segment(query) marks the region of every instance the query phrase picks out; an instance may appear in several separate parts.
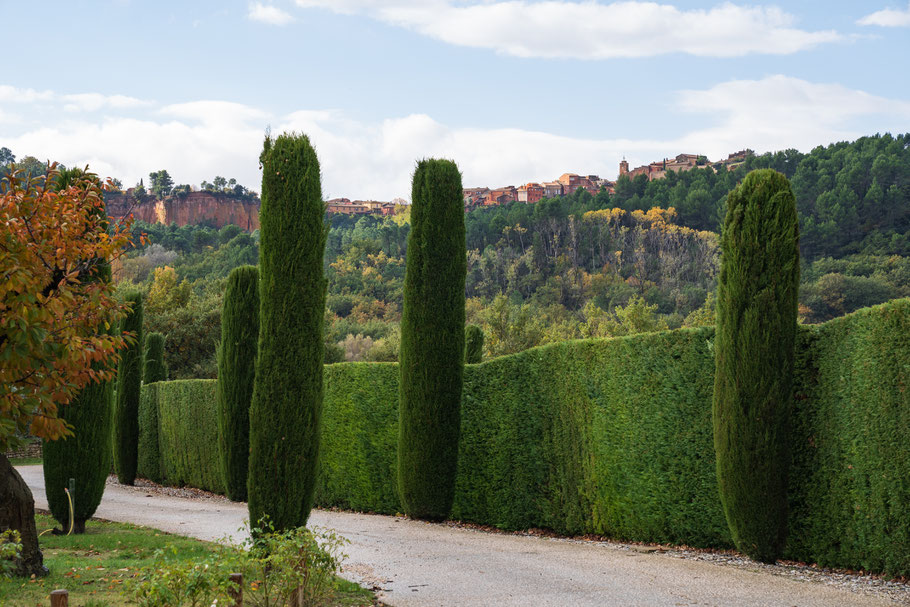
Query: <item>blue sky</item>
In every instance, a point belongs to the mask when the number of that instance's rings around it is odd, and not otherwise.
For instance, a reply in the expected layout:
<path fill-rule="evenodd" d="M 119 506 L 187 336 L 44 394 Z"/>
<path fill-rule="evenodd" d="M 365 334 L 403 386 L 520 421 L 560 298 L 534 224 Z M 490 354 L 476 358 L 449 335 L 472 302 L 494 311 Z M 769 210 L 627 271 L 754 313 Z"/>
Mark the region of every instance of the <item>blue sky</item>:
<path fill-rule="evenodd" d="M 686 151 L 716 159 L 746 147 L 762 152 L 794 147 L 801 150 L 877 132 L 910 132 L 910 5 L 907 1 L 738 3 L 493 0 L 296 0 L 161 2 L 122 0 L 43 3 L 40 11 L 30 3 L 0 0 L 8 67 L 0 76 L 0 143 L 15 153 L 89 167 L 131 185 L 154 170 L 166 168 L 178 183 L 196 184 L 220 174 L 259 190 L 258 156 L 264 131 L 295 130 L 309 134 L 321 159 L 324 196 L 384 199 L 409 196 L 409 178 L 418 157 L 452 157 L 462 169 L 466 186 L 496 186 L 550 180 L 567 171 L 614 178 L 623 155 L 635 166 Z"/>

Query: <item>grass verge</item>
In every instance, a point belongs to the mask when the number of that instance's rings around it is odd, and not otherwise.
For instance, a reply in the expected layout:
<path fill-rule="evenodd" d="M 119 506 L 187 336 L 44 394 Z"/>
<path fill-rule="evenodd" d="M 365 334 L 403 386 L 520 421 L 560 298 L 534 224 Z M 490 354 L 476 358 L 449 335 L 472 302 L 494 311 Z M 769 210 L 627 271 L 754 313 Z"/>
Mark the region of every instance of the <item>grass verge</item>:
<path fill-rule="evenodd" d="M 217 547 L 213 544 L 166 533 L 148 528 L 119 523 L 92 520 L 87 523 L 85 535 L 57 536 L 47 533 L 41 537 L 41 547 L 50 573 L 47 577 L 34 579 L 0 578 L 0 605 L 12 607 L 48 607 L 50 591 L 57 589 L 66 589 L 70 592 L 69 607 L 116 607 L 136 604 L 123 593 L 124 582 L 137 576 L 140 569 L 153 563 L 155 551 L 170 546 L 176 548 L 178 557 L 187 561 L 197 561 L 214 552 Z M 373 605 L 375 600 L 372 592 L 339 578 L 336 582 L 336 598 L 333 607 L 356 607 Z M 56 522 L 47 515 L 39 514 L 36 519 L 39 533 L 54 527 Z"/>

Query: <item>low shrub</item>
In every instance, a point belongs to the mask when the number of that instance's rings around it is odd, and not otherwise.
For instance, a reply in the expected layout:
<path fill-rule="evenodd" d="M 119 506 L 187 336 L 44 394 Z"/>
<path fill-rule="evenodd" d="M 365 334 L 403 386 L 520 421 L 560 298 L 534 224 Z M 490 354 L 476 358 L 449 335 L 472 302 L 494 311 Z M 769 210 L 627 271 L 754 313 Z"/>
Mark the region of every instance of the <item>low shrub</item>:
<path fill-rule="evenodd" d="M 136 577 L 127 581 L 126 591 L 140 607 L 206 607 L 219 604 L 232 604 L 231 593 L 238 585 L 229 580 L 237 557 L 235 553 L 226 548 L 216 553 L 207 554 L 204 558 L 188 560 L 179 556 L 176 548 L 172 546 L 155 551 L 155 559 L 152 565 L 141 569 Z"/>
<path fill-rule="evenodd" d="M 274 531 L 266 521 L 264 528 L 253 529 L 239 557 L 244 578 L 251 581 L 250 588 L 244 592 L 244 603 L 256 607 L 290 606 L 299 607 L 317 607 L 326 605 L 334 593 L 336 578 L 344 556 L 340 551 L 347 541 L 330 530 L 310 530 L 305 527 L 293 528 L 282 532 Z"/>

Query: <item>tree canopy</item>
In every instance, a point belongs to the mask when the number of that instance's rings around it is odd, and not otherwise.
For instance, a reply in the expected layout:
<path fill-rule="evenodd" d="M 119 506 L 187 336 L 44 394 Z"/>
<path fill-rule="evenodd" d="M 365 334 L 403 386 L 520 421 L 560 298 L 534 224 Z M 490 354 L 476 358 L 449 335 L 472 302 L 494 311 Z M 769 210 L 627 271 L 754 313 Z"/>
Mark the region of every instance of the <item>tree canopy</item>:
<path fill-rule="evenodd" d="M 113 298 L 113 288 L 108 282 L 83 280 L 101 266 L 119 255 L 128 242 L 129 234 L 124 225 L 110 226 L 103 209 L 102 192 L 95 176 L 87 172 L 69 186 L 58 191 L 52 183 L 59 170 L 54 163 L 46 168 L 51 179 L 26 178 L 15 168 L 0 186 L 0 369 L 0 449 L 5 450 L 26 432 L 52 441 L 70 433 L 58 412 L 88 383 L 111 380 L 117 352 L 124 345 L 124 336 L 104 332 L 122 317 L 125 307 Z"/>

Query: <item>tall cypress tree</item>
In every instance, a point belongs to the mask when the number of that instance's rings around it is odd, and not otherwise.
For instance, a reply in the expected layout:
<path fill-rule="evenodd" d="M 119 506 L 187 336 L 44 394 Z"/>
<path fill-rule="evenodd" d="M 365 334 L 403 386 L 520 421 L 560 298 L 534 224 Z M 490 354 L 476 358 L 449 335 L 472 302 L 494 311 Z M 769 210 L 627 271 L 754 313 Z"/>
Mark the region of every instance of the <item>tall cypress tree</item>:
<path fill-rule="evenodd" d="M 222 335 L 218 353 L 218 372 L 217 397 L 219 432 L 219 451 L 227 496 L 233 501 L 245 501 L 247 494 L 247 477 L 249 453 L 249 434 L 250 404 L 252 399 L 259 334 L 259 271 L 255 266 L 242 266 L 231 271 L 225 293 L 221 324 Z"/>
<path fill-rule="evenodd" d="M 717 300 L 716 368 L 713 409 L 718 484 L 725 515 L 737 548 L 754 559 L 770 563 L 780 556 L 786 537 L 788 468 L 790 463 L 789 436 L 799 275 L 798 221 L 795 200 L 786 177 L 771 169 L 753 171 L 729 194 L 722 236 L 722 261 Z"/>
<path fill-rule="evenodd" d="M 112 394 L 113 382 L 90 383 L 67 405 L 60 410 L 60 415 L 73 429 L 73 435 L 65 439 L 44 442 L 42 461 L 49 511 L 65 530 L 70 526 L 70 503 L 65 490 L 70 487 L 69 480 L 73 479 L 74 491 L 71 496 L 73 509 L 73 532 L 84 533 L 85 521 L 92 517 L 101 500 L 111 465 Z M 58 191 L 74 185 L 101 189 L 101 183 L 94 175 L 86 175 L 82 168 L 62 169 L 52 187 Z M 96 264 L 81 280 L 110 282 L 111 270 L 108 263 Z"/>
<path fill-rule="evenodd" d="M 265 515 L 277 530 L 305 525 L 312 506 L 317 469 L 323 390 L 323 324 L 326 283 L 323 273 L 323 255 L 327 232 L 323 224 L 324 204 L 322 200 L 318 158 L 307 137 L 302 135 L 282 134 L 274 140 L 266 136 L 260 160 L 263 172 L 260 217 L 260 316 L 259 349 L 250 415 L 250 451 L 248 477 L 249 519 L 254 528 Z"/>
<path fill-rule="evenodd" d="M 484 334 L 482 328 L 472 324 L 465 327 L 465 364 L 479 364 L 482 360 L 482 355 L 484 339 Z"/>
<path fill-rule="evenodd" d="M 158 332 L 152 332 L 146 336 L 145 340 L 144 369 L 142 379 L 144 384 L 148 384 L 160 381 L 165 381 L 167 378 L 167 368 L 164 361 L 164 335 Z"/>
<path fill-rule="evenodd" d="M 122 324 L 122 330 L 133 335 L 134 341 L 121 352 L 121 358 L 118 369 L 116 401 L 114 419 L 114 468 L 120 484 L 133 485 L 137 471 L 139 423 L 138 414 L 142 375 L 143 329 L 143 311 L 141 294 L 137 292 L 129 292 L 125 298 L 132 306 Z"/>
<path fill-rule="evenodd" d="M 405 511 L 410 517 L 434 520 L 447 518 L 453 504 L 460 426 L 460 410 L 465 354 L 465 284 L 466 266 L 465 233 L 461 176 L 455 163 L 447 160 L 427 159 L 419 162 L 413 176 L 411 222 L 407 253 L 401 328 L 398 475 L 399 494 Z"/>

